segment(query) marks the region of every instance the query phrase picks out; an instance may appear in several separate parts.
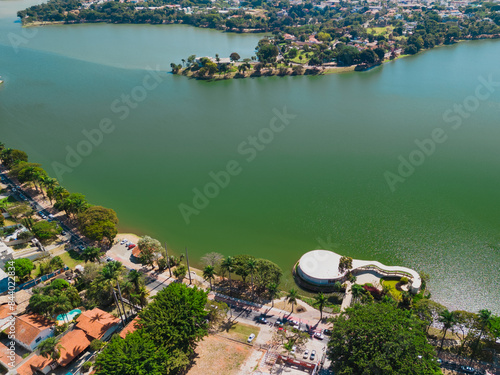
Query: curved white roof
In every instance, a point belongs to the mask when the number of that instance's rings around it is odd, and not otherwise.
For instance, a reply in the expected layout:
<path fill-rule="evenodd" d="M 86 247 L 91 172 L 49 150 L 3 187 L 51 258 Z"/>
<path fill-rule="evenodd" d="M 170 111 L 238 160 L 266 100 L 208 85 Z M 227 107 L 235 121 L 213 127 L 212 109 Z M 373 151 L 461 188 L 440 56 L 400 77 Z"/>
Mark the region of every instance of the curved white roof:
<path fill-rule="evenodd" d="M 347 271 L 341 274 L 338 269 L 341 255 L 331 251 L 325 250 L 313 250 L 303 255 L 299 261 L 299 266 L 302 272 L 308 276 L 315 279 L 336 279 L 344 276 Z M 398 272 L 410 274 L 412 278 L 412 288 L 421 288 L 421 279 L 419 274 L 412 269 L 406 267 L 392 266 L 388 266 L 376 261 L 369 261 L 353 259 L 352 264 L 352 270 L 360 268 L 365 268 L 371 266 L 378 268 L 383 271 L 392 272 Z"/>

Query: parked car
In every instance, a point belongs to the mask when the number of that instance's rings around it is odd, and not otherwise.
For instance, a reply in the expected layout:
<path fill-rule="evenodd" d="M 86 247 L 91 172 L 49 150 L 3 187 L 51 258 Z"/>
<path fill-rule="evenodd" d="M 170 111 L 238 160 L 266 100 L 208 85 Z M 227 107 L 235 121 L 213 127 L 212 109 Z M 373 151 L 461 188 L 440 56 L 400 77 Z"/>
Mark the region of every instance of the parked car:
<path fill-rule="evenodd" d="M 86 247 L 82 245 L 78 245 L 78 249 L 81 249 L 79 250 L 84 251 Z"/>
<path fill-rule="evenodd" d="M 137 245 L 132 243 L 128 245 L 128 249 L 130 250 L 136 247 L 136 246 Z"/>
<path fill-rule="evenodd" d="M 310 360 L 314 360 L 315 359 L 316 351 L 314 350 L 313 349 L 310 356 Z"/>
<path fill-rule="evenodd" d="M 290 354 L 294 355 L 296 351 L 296 346 L 293 346 L 291 352 L 290 350 Z"/>
<path fill-rule="evenodd" d="M 266 324 L 268 323 L 267 319 L 266 319 L 263 317 L 259 317 L 257 320 L 258 323 Z"/>
<path fill-rule="evenodd" d="M 254 335 L 253 333 L 249 335 L 247 342 L 250 343 L 252 342 L 255 337 L 255 333 Z"/>
<path fill-rule="evenodd" d="M 331 330 L 327 329 L 324 329 L 323 332 L 324 335 L 331 336 L 332 333 Z"/>
<path fill-rule="evenodd" d="M 309 355 L 309 353 L 308 349 L 306 349 L 303 355 L 303 359 L 307 359 Z"/>
<path fill-rule="evenodd" d="M 323 334 L 319 332 L 315 332 L 314 335 L 314 337 L 320 340 L 323 340 L 324 338 Z"/>
<path fill-rule="evenodd" d="M 465 372 L 466 373 L 473 374 L 477 371 L 472 367 L 468 366 L 462 366 L 460 367 L 461 371 Z"/>
<path fill-rule="evenodd" d="M 128 242 L 128 240 L 124 239 L 123 238 L 120 242 L 121 246 L 122 245 Z"/>
<path fill-rule="evenodd" d="M 276 326 L 282 326 L 283 324 L 283 323 L 279 318 L 275 323 Z"/>

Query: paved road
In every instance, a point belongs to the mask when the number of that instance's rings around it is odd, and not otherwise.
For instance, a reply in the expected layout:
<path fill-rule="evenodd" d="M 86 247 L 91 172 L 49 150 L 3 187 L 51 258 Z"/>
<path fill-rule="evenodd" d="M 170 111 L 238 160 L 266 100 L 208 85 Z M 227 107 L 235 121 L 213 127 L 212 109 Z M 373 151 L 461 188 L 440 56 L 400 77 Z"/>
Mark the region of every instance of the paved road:
<path fill-rule="evenodd" d="M 16 199 L 20 201 L 24 201 L 30 204 L 33 209 L 42 217 L 40 214 L 42 214 L 47 218 L 49 217 L 50 213 L 42 206 L 29 195 L 18 185 L 14 181 L 8 177 L 7 173 L 4 172 L 0 173 L 0 177 L 3 183 L 6 184 L 11 193 Z M 80 245 L 85 247 L 88 246 L 84 239 L 79 236 L 75 234 L 73 230 L 57 218 L 47 220 L 51 221 L 56 221 L 63 230 L 71 235 L 70 241 L 76 246 Z"/>

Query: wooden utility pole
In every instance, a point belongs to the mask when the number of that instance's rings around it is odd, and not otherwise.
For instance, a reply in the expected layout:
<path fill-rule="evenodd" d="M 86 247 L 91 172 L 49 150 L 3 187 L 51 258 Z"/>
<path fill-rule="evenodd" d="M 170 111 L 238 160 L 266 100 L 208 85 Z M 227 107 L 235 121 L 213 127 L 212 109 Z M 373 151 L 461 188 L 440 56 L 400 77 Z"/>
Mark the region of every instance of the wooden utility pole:
<path fill-rule="evenodd" d="M 113 290 L 113 294 L 115 302 L 117 306 L 117 307 L 120 317 L 123 327 L 125 327 L 125 323 L 123 319 L 123 315 L 122 315 L 118 300 L 116 294 L 115 290 L 116 289 L 112 288 Z"/>
<path fill-rule="evenodd" d="M 187 264 L 188 270 L 188 274 L 190 282 L 190 286 L 192 283 L 190 268 L 189 263 L 188 253 L 187 246 L 185 249 Z"/>
<path fill-rule="evenodd" d="M 168 254 L 167 245 L 165 242 L 165 249 L 166 253 L 167 265 L 169 270 L 169 274 L 171 278 L 172 277 L 172 273 L 170 264 L 170 260 Z"/>
<path fill-rule="evenodd" d="M 126 321 L 127 319 L 127 317 L 125 307 L 123 301 L 121 290 L 119 284 L 118 280 L 117 282 L 117 286 L 119 294 L 120 299 L 122 306 L 125 318 Z"/>

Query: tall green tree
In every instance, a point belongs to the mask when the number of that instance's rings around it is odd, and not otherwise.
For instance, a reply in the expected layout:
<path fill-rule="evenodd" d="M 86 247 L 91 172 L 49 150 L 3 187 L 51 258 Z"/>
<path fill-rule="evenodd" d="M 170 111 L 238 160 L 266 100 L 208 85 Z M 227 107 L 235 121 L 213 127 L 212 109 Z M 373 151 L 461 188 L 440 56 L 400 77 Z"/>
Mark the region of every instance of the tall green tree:
<path fill-rule="evenodd" d="M 286 297 L 286 301 L 292 305 L 291 313 L 293 313 L 294 309 L 294 306 L 297 302 L 298 297 L 298 293 L 296 289 L 293 288 L 289 290 L 287 295 Z"/>
<path fill-rule="evenodd" d="M 144 331 L 136 331 L 127 335 L 124 340 L 116 334 L 107 346 L 98 356 L 95 363 L 96 375 L 152 375 L 179 374 L 179 371 L 187 366 L 190 362 L 188 357 L 179 350 L 174 348 L 168 351 L 161 345 L 156 342 Z"/>
<path fill-rule="evenodd" d="M 82 257 L 83 258 L 85 262 L 92 262 L 96 261 L 100 262 L 100 259 L 101 249 L 97 247 L 88 247 L 83 250 Z"/>
<path fill-rule="evenodd" d="M 215 278 L 215 269 L 213 266 L 209 265 L 207 265 L 203 270 L 203 277 L 204 279 L 209 281 L 210 285 L 210 289 L 212 289 L 212 282 Z"/>
<path fill-rule="evenodd" d="M 272 303 L 272 307 L 274 307 L 274 301 L 279 294 L 279 289 L 277 284 L 275 283 L 270 283 L 267 288 L 268 293 L 269 297 L 270 298 Z"/>
<path fill-rule="evenodd" d="M 229 287 L 230 293 L 232 288 L 231 279 L 231 275 L 234 270 L 235 264 L 234 258 L 230 256 L 228 256 L 222 261 L 221 266 L 222 269 L 228 272 Z"/>
<path fill-rule="evenodd" d="M 455 312 L 454 311 L 450 312 L 447 308 L 445 310 L 441 312 L 438 320 L 443 326 L 441 331 L 443 335 L 441 342 L 439 351 L 441 352 L 443 347 L 443 346 L 447 331 L 450 330 L 453 332 L 455 326 L 457 322 L 457 316 Z"/>
<path fill-rule="evenodd" d="M 484 334 L 490 326 L 492 322 L 493 318 L 492 312 L 491 311 L 486 309 L 481 309 L 483 310 L 480 310 L 477 316 L 477 320 L 479 324 L 479 328 L 480 330 L 471 356 L 470 363 L 476 358 L 480 342 Z"/>
<path fill-rule="evenodd" d="M 205 320 L 206 316 L 205 306 L 207 302 L 207 293 L 201 290 L 196 287 L 190 288 L 183 284 L 177 283 L 172 283 L 162 290 L 154 297 L 154 301 L 148 305 L 148 307 L 139 313 L 139 326 L 147 332 L 155 342 L 160 343 L 166 350 L 175 349 L 179 349 L 184 353 L 191 355 L 198 343 L 207 333 L 207 324 Z"/>
<path fill-rule="evenodd" d="M 317 306 L 320 312 L 320 320 L 322 320 L 322 318 L 323 310 L 328 300 L 327 297 L 321 292 L 314 296 L 315 302 L 315 306 Z"/>
<path fill-rule="evenodd" d="M 328 345 L 327 355 L 332 362 L 332 369 L 336 375 L 371 374 L 398 375 L 412 375 L 416 374 L 437 375 L 442 373 L 436 361 L 435 350 L 428 342 L 420 320 L 407 311 L 396 308 L 392 303 L 372 303 L 364 305 L 357 304 L 349 308 L 333 321 L 332 335 Z"/>
<path fill-rule="evenodd" d="M 63 348 L 59 341 L 60 340 L 55 337 L 50 337 L 41 342 L 38 346 L 38 350 L 40 351 L 40 355 L 41 355 L 46 358 L 50 358 L 54 360 L 56 360 L 60 358 L 60 349 L 62 349 Z"/>
<path fill-rule="evenodd" d="M 27 281 L 31 277 L 31 273 L 35 267 L 33 263 L 30 259 L 26 258 L 19 258 L 13 260 L 7 261 L 5 265 L 5 270 L 7 273 L 14 272 L 16 277 L 22 282 Z"/>
<path fill-rule="evenodd" d="M 156 262 L 163 256 L 165 256 L 165 251 L 164 249 L 159 241 L 149 236 L 144 236 L 138 241 L 137 245 L 141 251 L 140 256 L 140 260 L 141 264 L 150 266 L 154 269 Z"/>
<path fill-rule="evenodd" d="M 84 211 L 78 214 L 79 229 L 89 240 L 100 242 L 105 242 L 111 245 L 117 234 L 117 229 L 118 219 L 115 211 L 101 206 L 91 206 Z"/>

